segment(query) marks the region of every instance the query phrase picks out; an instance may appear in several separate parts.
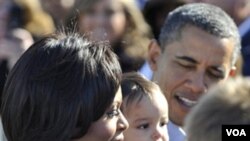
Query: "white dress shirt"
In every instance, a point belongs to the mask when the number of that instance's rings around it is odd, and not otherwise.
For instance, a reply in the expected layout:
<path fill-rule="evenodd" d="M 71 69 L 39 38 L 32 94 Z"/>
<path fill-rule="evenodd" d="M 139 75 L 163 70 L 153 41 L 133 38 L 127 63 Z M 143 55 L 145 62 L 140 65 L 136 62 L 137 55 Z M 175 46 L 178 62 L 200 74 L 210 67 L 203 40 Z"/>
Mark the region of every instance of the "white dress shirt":
<path fill-rule="evenodd" d="M 169 122 L 167 126 L 169 135 L 169 141 L 185 141 L 186 134 L 183 129 L 170 121 Z"/>

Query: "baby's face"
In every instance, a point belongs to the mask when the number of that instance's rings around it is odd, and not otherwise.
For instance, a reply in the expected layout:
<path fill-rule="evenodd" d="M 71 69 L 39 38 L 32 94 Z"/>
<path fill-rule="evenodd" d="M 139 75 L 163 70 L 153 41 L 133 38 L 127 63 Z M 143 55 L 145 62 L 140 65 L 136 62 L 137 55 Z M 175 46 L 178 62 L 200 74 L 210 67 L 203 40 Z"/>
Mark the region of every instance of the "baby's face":
<path fill-rule="evenodd" d="M 143 97 L 140 102 L 136 103 L 137 102 L 133 102 L 124 112 L 124 114 L 127 119 L 129 123 L 129 127 L 124 133 L 125 141 L 156 141 L 154 140 L 161 141 L 168 141 L 169 136 L 168 138 L 167 124 L 169 119 L 168 118 L 168 105 L 166 100 L 164 96 L 159 92 L 151 95 L 152 96 L 151 98 L 144 96 Z"/>

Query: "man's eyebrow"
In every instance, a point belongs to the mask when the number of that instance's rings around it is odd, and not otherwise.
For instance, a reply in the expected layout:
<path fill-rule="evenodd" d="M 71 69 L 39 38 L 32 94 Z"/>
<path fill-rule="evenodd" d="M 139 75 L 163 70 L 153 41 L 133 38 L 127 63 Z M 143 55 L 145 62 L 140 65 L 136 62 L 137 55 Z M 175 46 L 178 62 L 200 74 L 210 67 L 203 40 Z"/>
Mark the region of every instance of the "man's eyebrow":
<path fill-rule="evenodd" d="M 187 56 L 176 56 L 176 58 L 182 60 L 190 62 L 196 64 L 198 64 L 198 62 L 192 58 Z"/>

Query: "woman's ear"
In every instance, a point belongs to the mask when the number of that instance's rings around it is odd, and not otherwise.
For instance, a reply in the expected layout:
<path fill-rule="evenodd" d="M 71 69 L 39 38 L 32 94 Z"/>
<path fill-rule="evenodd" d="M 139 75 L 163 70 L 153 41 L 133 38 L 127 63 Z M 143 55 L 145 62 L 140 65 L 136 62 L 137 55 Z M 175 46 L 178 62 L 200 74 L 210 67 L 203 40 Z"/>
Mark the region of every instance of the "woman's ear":
<path fill-rule="evenodd" d="M 157 62 L 159 55 L 160 57 L 161 51 L 160 47 L 155 39 L 151 40 L 151 41 L 148 48 L 148 60 L 150 67 L 152 71 L 156 71 L 157 69 Z"/>

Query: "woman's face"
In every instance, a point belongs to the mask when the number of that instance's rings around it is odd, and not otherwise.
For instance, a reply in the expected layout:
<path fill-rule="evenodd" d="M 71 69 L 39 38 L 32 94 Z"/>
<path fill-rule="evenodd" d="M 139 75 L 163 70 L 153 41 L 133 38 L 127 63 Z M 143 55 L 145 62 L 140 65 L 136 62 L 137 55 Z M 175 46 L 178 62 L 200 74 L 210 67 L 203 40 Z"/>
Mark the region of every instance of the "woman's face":
<path fill-rule="evenodd" d="M 122 99 L 121 88 L 119 88 L 118 92 L 117 92 L 113 102 L 110 107 L 106 110 L 105 114 L 97 121 L 93 123 L 92 124 L 89 129 L 87 133 L 81 138 L 74 141 L 123 141 L 124 137 L 122 132 L 128 128 L 128 123 L 126 119 L 124 117 L 120 110 L 121 102 L 122 104 Z"/>
<path fill-rule="evenodd" d="M 100 0 L 97 2 L 91 7 L 86 11 L 81 13 L 79 19 L 79 26 L 80 32 L 85 33 L 89 33 L 93 32 L 94 33 L 90 36 L 95 40 L 104 40 L 106 39 L 113 43 L 120 38 L 124 34 L 126 26 L 126 18 L 123 7 L 120 1 L 118 0 Z"/>

